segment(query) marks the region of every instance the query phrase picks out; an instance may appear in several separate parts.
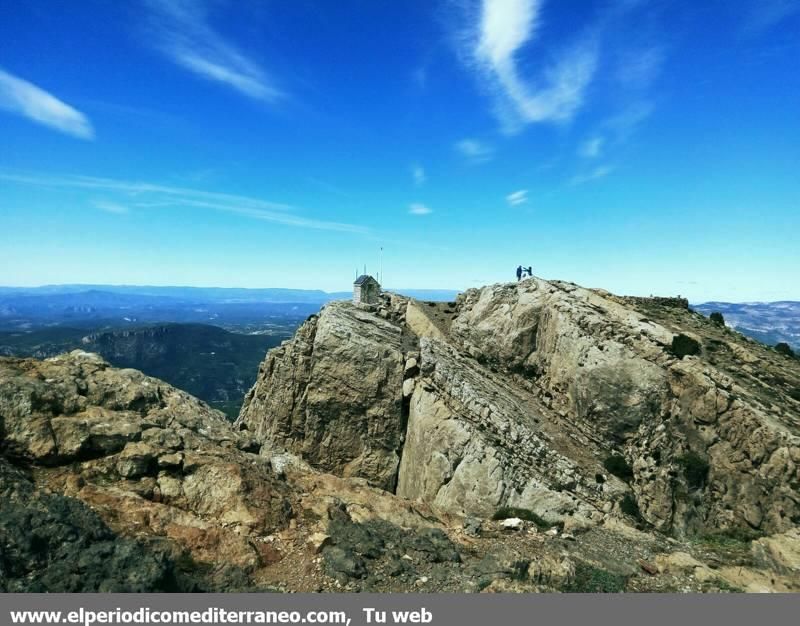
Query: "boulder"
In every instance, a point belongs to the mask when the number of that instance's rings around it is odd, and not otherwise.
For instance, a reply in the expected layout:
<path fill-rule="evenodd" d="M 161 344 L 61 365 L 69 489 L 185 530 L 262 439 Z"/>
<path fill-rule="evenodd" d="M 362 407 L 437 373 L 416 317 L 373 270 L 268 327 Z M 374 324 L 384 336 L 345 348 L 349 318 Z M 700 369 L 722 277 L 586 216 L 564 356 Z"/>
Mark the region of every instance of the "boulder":
<path fill-rule="evenodd" d="M 751 546 L 753 557 L 757 565 L 779 573 L 796 580 L 800 580 L 800 529 L 795 528 L 787 532 L 764 537 L 753 542 Z"/>
<path fill-rule="evenodd" d="M 121 477 L 129 479 L 135 479 L 155 473 L 157 468 L 156 457 L 153 449 L 148 444 L 140 442 L 135 442 L 127 445 L 117 457 L 116 466 L 116 470 Z"/>
<path fill-rule="evenodd" d="M 502 520 L 501 527 L 505 530 L 522 530 L 524 527 L 524 522 L 522 519 L 515 517 Z"/>
<path fill-rule="evenodd" d="M 267 443 L 274 449 L 283 448 L 298 455 L 314 467 L 342 475 L 365 478 L 372 484 L 388 490 L 394 490 L 404 431 L 402 408 L 404 368 L 401 327 L 347 302 L 334 302 L 326 306 L 319 317 L 311 317 L 289 343 L 271 351 L 262 365 L 258 380 L 246 398 L 235 427 L 245 429 L 261 443 Z"/>

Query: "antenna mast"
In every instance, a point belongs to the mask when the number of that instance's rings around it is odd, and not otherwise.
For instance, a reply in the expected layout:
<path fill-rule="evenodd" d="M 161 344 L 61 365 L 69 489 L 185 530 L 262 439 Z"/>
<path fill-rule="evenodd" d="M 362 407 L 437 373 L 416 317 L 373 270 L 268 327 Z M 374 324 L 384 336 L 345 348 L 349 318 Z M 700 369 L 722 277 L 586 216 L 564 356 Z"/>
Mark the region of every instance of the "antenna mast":
<path fill-rule="evenodd" d="M 382 285 L 383 281 L 382 262 L 383 248 L 381 245 L 380 249 L 380 253 L 379 274 L 379 281 Z"/>

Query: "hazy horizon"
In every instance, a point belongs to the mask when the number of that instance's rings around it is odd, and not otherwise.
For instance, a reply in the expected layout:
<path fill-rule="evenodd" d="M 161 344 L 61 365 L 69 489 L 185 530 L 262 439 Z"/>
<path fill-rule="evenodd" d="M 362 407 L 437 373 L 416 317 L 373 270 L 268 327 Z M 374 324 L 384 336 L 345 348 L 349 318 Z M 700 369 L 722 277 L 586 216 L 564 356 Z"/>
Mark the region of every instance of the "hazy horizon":
<path fill-rule="evenodd" d="M 341 289 L 327 290 L 320 288 L 299 288 L 288 286 L 260 286 L 256 287 L 224 286 L 217 285 L 141 284 L 110 283 L 106 284 L 96 283 L 59 283 L 55 284 L 28 285 L 18 286 L 0 284 L 0 290 L 22 290 L 55 289 L 61 287 L 96 289 L 96 288 L 169 289 L 226 290 L 262 291 L 277 290 L 308 292 L 320 292 L 327 295 L 338 294 L 349 294 L 352 290 L 345 288 Z M 734 301 L 736 300 L 698 299 L 694 300 L 690 298 L 690 304 L 705 304 L 720 303 L 746 305 L 751 304 L 771 304 L 785 302 L 800 303 L 800 299 L 758 300 Z M 401 292 L 434 292 L 445 293 L 449 292 L 458 293 L 466 290 L 446 287 L 435 288 L 421 288 L 410 286 L 384 286 L 383 290 Z M 623 293 L 611 292 L 617 295 L 648 296 L 675 296 L 684 294 L 640 293 Z M 601 289 L 602 287 L 587 285 L 580 285 L 590 289 Z M 514 282 L 513 280 L 497 282 Z"/>

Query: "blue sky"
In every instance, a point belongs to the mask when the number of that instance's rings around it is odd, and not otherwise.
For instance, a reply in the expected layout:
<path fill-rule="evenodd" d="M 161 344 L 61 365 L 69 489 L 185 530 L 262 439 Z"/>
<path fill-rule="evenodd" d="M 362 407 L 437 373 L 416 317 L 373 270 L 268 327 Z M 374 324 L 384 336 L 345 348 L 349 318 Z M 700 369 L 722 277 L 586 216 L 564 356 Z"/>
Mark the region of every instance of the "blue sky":
<path fill-rule="evenodd" d="M 492 0 L 226 2 L 86 1 L 78 3 L 0 2 L 0 284 L 98 283 L 347 289 L 357 267 L 376 271 L 382 246 L 385 285 L 401 287 L 462 289 L 512 278 L 517 264 L 532 265 L 535 274 L 631 294 L 683 294 L 695 301 L 800 299 L 800 0 L 685 1 L 629 0 L 580 1 Z"/>

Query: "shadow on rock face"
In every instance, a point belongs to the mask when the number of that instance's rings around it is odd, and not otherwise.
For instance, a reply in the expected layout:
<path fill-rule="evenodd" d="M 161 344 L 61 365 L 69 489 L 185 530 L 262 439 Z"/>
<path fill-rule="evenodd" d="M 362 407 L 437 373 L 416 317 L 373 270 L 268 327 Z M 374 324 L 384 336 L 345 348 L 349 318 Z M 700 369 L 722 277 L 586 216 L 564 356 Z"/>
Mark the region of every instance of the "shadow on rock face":
<path fill-rule="evenodd" d="M 4 500 L 0 516 L 0 592 L 61 592 L 76 593 L 101 592 L 179 592 L 244 590 L 253 587 L 244 572 L 229 568 L 213 572 L 204 572 L 173 544 L 156 538 L 146 542 L 119 536 L 109 529 L 99 516 L 81 501 L 65 496 L 38 492 L 26 478 L 24 472 L 0 459 L 0 496 Z"/>
<path fill-rule="evenodd" d="M 331 520 L 327 528 L 331 543 L 322 550 L 325 573 L 343 585 L 355 581 L 366 590 L 387 577 L 405 579 L 413 583 L 418 577 L 414 563 L 431 564 L 441 564 L 444 569 L 456 569 L 461 561 L 460 552 L 441 529 L 429 528 L 409 531 L 384 520 L 377 519 L 359 523 L 353 521 L 343 507 L 332 507 L 329 513 Z"/>

